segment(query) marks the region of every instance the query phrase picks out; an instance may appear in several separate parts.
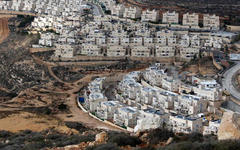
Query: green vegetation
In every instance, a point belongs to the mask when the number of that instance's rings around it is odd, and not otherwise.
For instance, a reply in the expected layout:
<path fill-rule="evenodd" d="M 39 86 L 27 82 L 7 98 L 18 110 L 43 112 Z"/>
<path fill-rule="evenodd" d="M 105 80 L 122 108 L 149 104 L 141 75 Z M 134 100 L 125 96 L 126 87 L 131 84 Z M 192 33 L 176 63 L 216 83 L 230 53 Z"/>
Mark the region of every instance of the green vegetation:
<path fill-rule="evenodd" d="M 108 135 L 109 139 L 108 142 L 110 143 L 114 143 L 118 145 L 119 146 L 128 146 L 126 145 L 135 146 L 141 144 L 141 140 L 138 138 L 134 136 L 131 136 L 125 133 L 111 132 Z"/>
<path fill-rule="evenodd" d="M 23 149 L 27 150 L 40 149 L 56 147 L 62 147 L 68 145 L 78 144 L 82 142 L 93 141 L 95 140 L 95 135 L 88 135 L 84 136 L 80 135 L 69 135 L 63 134 L 53 130 L 48 130 L 40 132 L 34 132 L 29 130 L 25 130 L 18 133 L 13 133 L 6 131 L 0 131 L 0 149 Z"/>
<path fill-rule="evenodd" d="M 21 21 L 19 25 L 17 26 L 20 28 L 25 27 L 30 24 L 31 24 L 31 23 L 34 19 L 34 17 L 32 16 L 26 15 L 28 16 L 18 15 L 17 18 L 20 19 L 21 19 Z"/>

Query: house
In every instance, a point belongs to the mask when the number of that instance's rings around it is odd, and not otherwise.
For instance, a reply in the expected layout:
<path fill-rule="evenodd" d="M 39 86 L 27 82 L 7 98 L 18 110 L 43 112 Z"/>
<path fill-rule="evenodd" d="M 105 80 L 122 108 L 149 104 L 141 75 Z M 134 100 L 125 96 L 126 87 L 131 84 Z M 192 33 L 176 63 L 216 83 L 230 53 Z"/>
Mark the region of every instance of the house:
<path fill-rule="evenodd" d="M 172 78 L 174 77 L 168 76 L 162 79 L 162 88 L 167 90 L 175 92 L 179 90 L 180 83 L 181 82 L 177 79 Z"/>
<path fill-rule="evenodd" d="M 124 5 L 120 4 L 116 5 L 111 6 L 111 15 L 119 17 L 123 17 L 123 16 L 125 9 Z"/>
<path fill-rule="evenodd" d="M 199 24 L 199 15 L 195 13 L 189 14 L 191 13 L 185 13 L 187 14 L 183 14 L 183 18 L 182 23 L 184 26 L 195 27 L 197 27 Z"/>
<path fill-rule="evenodd" d="M 209 125 L 208 126 L 204 126 L 203 129 L 203 135 L 217 135 L 219 127 L 220 127 L 221 120 L 215 120 L 213 121 L 209 121 Z"/>
<path fill-rule="evenodd" d="M 138 57 L 150 57 L 151 51 L 150 49 L 144 46 L 131 46 L 131 56 Z"/>
<path fill-rule="evenodd" d="M 74 49 L 71 45 L 63 44 L 55 44 L 56 48 L 55 49 L 55 57 L 72 58 L 74 55 Z"/>
<path fill-rule="evenodd" d="M 220 28 L 220 19 L 218 15 L 217 17 L 214 13 L 214 15 L 204 14 L 203 19 L 203 27 L 205 27 L 212 30 L 219 30 Z"/>
<path fill-rule="evenodd" d="M 172 127 L 173 132 L 180 133 L 187 133 L 185 134 L 194 133 L 192 132 L 197 133 L 202 133 L 202 119 L 197 117 L 191 116 L 186 117 L 181 115 L 171 115 L 169 118 L 169 122 L 171 129 Z"/>
<path fill-rule="evenodd" d="M 92 112 L 97 112 L 97 107 L 99 107 L 101 103 L 102 102 L 107 101 L 107 97 L 105 97 L 102 93 L 94 92 L 95 93 L 90 93 L 89 98 L 88 96 L 89 106 L 89 110 Z"/>
<path fill-rule="evenodd" d="M 155 43 L 159 45 L 168 46 L 175 46 L 177 43 L 177 38 L 173 31 L 169 30 L 163 30 L 156 32 Z"/>
<path fill-rule="evenodd" d="M 101 49 L 101 47 L 97 45 L 89 44 L 82 44 L 81 54 L 83 55 L 92 56 L 102 56 Z"/>
<path fill-rule="evenodd" d="M 166 74 L 164 70 L 162 69 L 160 69 L 156 66 L 152 66 L 148 68 L 144 71 L 143 70 L 142 76 L 143 74 L 143 79 L 150 84 L 154 86 L 161 86 L 162 84 L 162 78 L 167 76 L 166 75 Z"/>
<path fill-rule="evenodd" d="M 189 61 L 189 59 L 198 58 L 199 52 L 199 48 L 185 47 L 180 47 L 180 57 L 184 59 L 188 59 Z"/>
<path fill-rule="evenodd" d="M 99 92 L 98 93 L 102 91 L 103 85 L 103 81 L 106 79 L 104 78 L 98 78 L 94 79 L 90 84 L 89 82 L 88 88 L 91 93 L 95 92 Z"/>
<path fill-rule="evenodd" d="M 178 24 L 179 22 L 179 14 L 174 11 L 172 12 L 166 11 L 168 12 L 163 13 L 162 23 L 171 24 Z"/>
<path fill-rule="evenodd" d="M 200 44 L 200 39 L 198 35 L 195 35 L 191 36 L 187 34 L 183 34 L 185 35 L 181 36 L 180 45 L 182 47 L 187 47 L 200 48 L 201 44 L 200 46 L 201 42 Z"/>
<path fill-rule="evenodd" d="M 107 51 L 107 56 L 114 56 L 112 57 L 119 56 L 125 56 L 126 54 L 126 50 L 123 46 L 117 45 L 115 46 L 108 46 Z"/>
<path fill-rule="evenodd" d="M 213 80 L 208 80 L 200 79 L 196 77 L 193 77 L 194 83 L 198 83 L 198 85 L 197 86 L 193 86 L 193 90 L 196 95 L 202 97 L 204 99 L 211 101 L 215 101 L 222 100 L 222 89 L 220 85 L 215 81 L 217 80 L 211 79 Z"/>
<path fill-rule="evenodd" d="M 174 102 L 174 109 L 178 112 L 184 114 L 189 114 L 189 115 L 201 113 L 206 111 L 207 109 L 207 102 L 202 99 L 201 97 L 193 95 L 187 94 L 183 94 L 179 96 L 177 101 Z"/>
<path fill-rule="evenodd" d="M 159 57 L 174 57 L 175 55 L 175 47 L 165 46 L 156 45 L 155 48 L 156 55 L 154 56 Z"/>
<path fill-rule="evenodd" d="M 153 11 L 146 9 L 148 10 L 143 11 L 141 17 L 141 21 L 144 22 L 150 22 L 148 21 L 154 22 L 158 22 L 160 17 L 159 16 L 159 11 L 155 10 L 151 10 Z"/>
<path fill-rule="evenodd" d="M 119 101 L 105 101 L 103 102 L 100 103 L 100 106 L 97 107 L 97 116 L 102 119 L 109 120 L 113 121 L 114 115 L 116 113 L 117 109 L 123 106 Z"/>
<path fill-rule="evenodd" d="M 137 19 L 141 17 L 141 13 L 142 13 L 140 8 L 136 7 L 128 7 L 127 9 L 126 7 L 123 15 L 124 18 Z"/>
<path fill-rule="evenodd" d="M 137 124 L 137 118 L 139 113 L 137 109 L 127 106 L 129 107 L 126 107 L 118 108 L 116 113 L 114 115 L 114 123 L 120 126 L 122 126 L 134 128 Z"/>
<path fill-rule="evenodd" d="M 141 131 L 145 130 L 158 128 L 166 126 L 168 123 L 169 118 L 169 114 L 163 112 L 159 110 L 151 109 L 144 109 L 146 110 L 141 110 L 139 113 L 139 118 L 138 116 L 137 124 L 134 129 L 134 132 Z"/>

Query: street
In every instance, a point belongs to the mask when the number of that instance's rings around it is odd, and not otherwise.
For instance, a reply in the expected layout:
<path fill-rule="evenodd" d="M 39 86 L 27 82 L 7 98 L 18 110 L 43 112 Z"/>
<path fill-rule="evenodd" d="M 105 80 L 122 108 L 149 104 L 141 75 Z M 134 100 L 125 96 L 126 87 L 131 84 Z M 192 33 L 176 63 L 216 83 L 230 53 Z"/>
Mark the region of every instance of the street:
<path fill-rule="evenodd" d="M 236 72 L 240 70 L 240 62 L 237 62 L 237 64 L 224 73 L 222 81 L 223 88 L 227 90 L 233 97 L 239 100 L 240 100 L 240 93 L 233 85 L 232 80 Z"/>

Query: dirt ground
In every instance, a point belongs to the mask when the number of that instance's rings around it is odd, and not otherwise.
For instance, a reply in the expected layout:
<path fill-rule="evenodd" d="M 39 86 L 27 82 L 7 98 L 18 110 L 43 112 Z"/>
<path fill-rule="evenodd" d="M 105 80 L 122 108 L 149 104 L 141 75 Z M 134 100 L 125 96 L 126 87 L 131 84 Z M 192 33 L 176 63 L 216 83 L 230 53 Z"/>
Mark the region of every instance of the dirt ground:
<path fill-rule="evenodd" d="M 23 130 L 30 130 L 38 132 L 48 129 L 55 129 L 60 132 L 63 133 L 69 133 L 67 132 L 77 133 L 77 131 L 73 129 L 71 129 L 66 126 L 60 121 L 52 117 L 40 115 L 38 115 L 26 112 L 19 112 L 21 113 L 12 114 L 6 117 L 0 119 L 0 130 L 6 130 L 12 132 L 17 132 Z"/>
<path fill-rule="evenodd" d="M 1 43 L 8 37 L 9 33 L 8 22 L 8 18 L 0 18 L 0 43 Z"/>
<path fill-rule="evenodd" d="M 198 74 L 198 73 L 204 76 L 206 75 L 208 76 L 212 76 L 216 75 L 218 71 L 211 60 L 207 58 L 203 58 L 203 59 L 200 60 L 202 61 L 194 62 L 190 62 L 192 63 L 186 66 L 188 67 L 184 68 L 184 71 L 188 71 L 194 73 L 194 74 Z"/>

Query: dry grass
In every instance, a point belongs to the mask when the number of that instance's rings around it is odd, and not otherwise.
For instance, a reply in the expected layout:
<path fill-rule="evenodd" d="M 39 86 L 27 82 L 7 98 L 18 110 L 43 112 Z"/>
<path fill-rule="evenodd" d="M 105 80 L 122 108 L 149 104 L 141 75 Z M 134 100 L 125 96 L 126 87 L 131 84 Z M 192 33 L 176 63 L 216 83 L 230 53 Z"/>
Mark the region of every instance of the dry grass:
<path fill-rule="evenodd" d="M 1 43 L 8 37 L 9 33 L 8 22 L 8 18 L 0 18 L 0 43 Z"/>
<path fill-rule="evenodd" d="M 29 130 L 39 132 L 48 129 L 55 129 L 60 132 L 63 133 L 67 133 L 71 132 L 73 133 L 77 133 L 77 131 L 73 129 L 71 129 L 66 126 L 58 120 L 54 118 L 48 117 L 50 116 L 38 115 L 34 114 L 25 112 L 23 112 L 16 114 L 12 114 L 4 118 L 1 118 L 0 121 L 0 130 L 6 130 L 12 132 L 17 132 L 23 130 Z"/>

